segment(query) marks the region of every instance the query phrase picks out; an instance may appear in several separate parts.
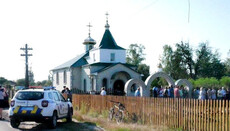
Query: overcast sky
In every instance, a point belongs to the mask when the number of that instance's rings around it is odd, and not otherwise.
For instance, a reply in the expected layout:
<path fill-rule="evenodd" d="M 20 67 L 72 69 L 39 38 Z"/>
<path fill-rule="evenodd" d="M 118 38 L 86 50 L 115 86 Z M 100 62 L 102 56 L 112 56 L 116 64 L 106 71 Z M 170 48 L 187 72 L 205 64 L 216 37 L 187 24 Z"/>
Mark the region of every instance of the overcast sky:
<path fill-rule="evenodd" d="M 19 55 L 25 53 L 19 49 L 27 43 L 33 50 L 28 52 L 34 55 L 29 58 L 29 65 L 34 73 L 36 81 L 46 80 L 51 69 L 63 63 L 84 52 L 83 40 L 88 37 L 88 29 L 86 25 L 90 22 L 92 24 L 91 33 L 92 38 L 96 40 L 98 46 L 105 30 L 104 26 L 106 21 L 105 13 L 108 11 L 109 17 L 110 30 L 115 40 L 119 46 L 126 48 L 133 43 L 141 44 L 145 46 L 146 64 L 150 65 L 151 73 L 156 72 L 159 61 L 159 57 L 162 53 L 162 45 L 169 44 L 173 46 L 178 42 L 183 41 L 189 41 L 193 48 L 197 47 L 198 43 L 208 41 L 210 46 L 214 49 L 218 49 L 223 60 L 227 57 L 227 53 L 230 48 L 230 0 L 190 0 L 190 14 L 189 11 L 189 0 L 0 0 L 0 7 L 0 77 L 4 77 L 9 80 L 15 80 L 24 78 L 25 68 L 25 58 Z"/>

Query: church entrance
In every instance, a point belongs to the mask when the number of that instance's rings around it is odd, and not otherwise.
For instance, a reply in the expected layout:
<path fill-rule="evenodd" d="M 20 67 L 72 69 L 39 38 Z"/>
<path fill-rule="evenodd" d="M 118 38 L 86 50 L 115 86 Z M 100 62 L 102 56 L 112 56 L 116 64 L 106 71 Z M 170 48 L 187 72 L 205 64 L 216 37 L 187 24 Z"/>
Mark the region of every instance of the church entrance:
<path fill-rule="evenodd" d="M 113 95 L 118 95 L 123 96 L 125 94 L 124 89 L 124 85 L 125 83 L 121 80 L 117 80 L 114 82 L 113 89 Z"/>

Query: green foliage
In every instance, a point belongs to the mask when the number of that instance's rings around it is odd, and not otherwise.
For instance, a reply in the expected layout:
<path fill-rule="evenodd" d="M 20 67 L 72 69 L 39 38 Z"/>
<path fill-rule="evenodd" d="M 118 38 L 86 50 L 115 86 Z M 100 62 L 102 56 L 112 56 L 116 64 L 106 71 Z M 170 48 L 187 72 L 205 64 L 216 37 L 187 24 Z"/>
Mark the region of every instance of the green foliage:
<path fill-rule="evenodd" d="M 196 61 L 194 71 L 195 69 L 195 74 L 197 78 L 206 77 L 217 77 L 215 78 L 220 79 L 223 75 L 224 77 L 225 71 L 225 67 L 223 63 L 221 62 L 219 53 L 217 51 L 214 53 L 212 52 L 211 47 L 208 46 L 208 42 L 204 43 L 200 43 L 199 46 L 199 47 L 196 51 L 197 58 Z"/>
<path fill-rule="evenodd" d="M 219 88 L 220 86 L 219 82 L 216 78 L 212 77 L 213 78 L 201 78 L 197 79 L 194 83 L 194 87 L 200 87 L 209 88 L 216 87 L 214 88 Z"/>
<path fill-rule="evenodd" d="M 230 88 L 230 77 L 226 76 L 224 78 L 223 76 L 220 80 L 220 83 L 222 86 Z"/>
<path fill-rule="evenodd" d="M 132 44 L 128 47 L 130 48 L 127 50 L 127 55 L 126 59 L 127 63 L 132 65 L 139 66 L 137 65 L 141 64 L 142 61 L 145 60 L 144 54 L 145 56 L 144 51 L 145 47 L 143 45 L 139 44 L 140 45 L 136 44 Z"/>
<path fill-rule="evenodd" d="M 163 78 L 160 77 L 156 78 L 156 79 L 152 81 L 151 86 L 151 88 L 155 87 L 168 86 L 168 82 Z"/>
<path fill-rule="evenodd" d="M 147 80 L 146 79 L 150 74 L 149 73 L 150 67 L 148 65 L 144 64 L 140 64 L 137 69 L 137 72 L 143 75 L 142 78 L 143 81 Z"/>
<path fill-rule="evenodd" d="M 145 57 L 144 51 L 145 47 L 143 45 L 139 44 L 140 45 L 136 44 L 132 44 L 129 47 L 128 51 L 127 49 L 127 55 L 126 59 L 127 63 L 132 65 L 137 66 L 137 72 L 143 75 L 142 80 L 145 80 L 149 75 L 149 69 L 150 67 L 148 65 L 144 64 L 142 64 L 142 61 L 146 59 L 145 58 L 144 55 Z"/>
<path fill-rule="evenodd" d="M 8 81 L 8 80 L 3 77 L 0 77 L 0 85 L 2 85 Z"/>
<path fill-rule="evenodd" d="M 185 63 L 191 59 L 188 57 L 192 57 L 193 56 L 190 54 L 191 56 L 185 55 L 183 54 L 187 53 L 183 50 L 186 50 L 181 48 L 185 47 L 182 41 L 181 44 L 176 44 L 177 48 L 178 47 L 174 52 L 171 46 L 167 45 L 166 44 L 163 48 L 163 54 L 160 60 L 163 67 L 163 71 L 170 75 L 171 76 L 175 79 L 186 78 L 188 78 L 187 69 L 187 63 Z M 187 47 L 186 45 L 186 48 L 189 48 L 189 46 Z M 189 50 L 190 49 L 186 49 L 187 50 Z M 186 51 L 189 52 L 191 51 Z M 187 54 L 189 54 L 188 52 Z"/>
<path fill-rule="evenodd" d="M 202 43 L 200 43 L 198 48 L 194 51 L 193 50 L 189 45 L 189 43 L 180 42 L 182 43 L 176 43 L 176 47 L 175 51 L 171 46 L 167 45 L 166 44 L 163 48 L 163 54 L 160 60 L 163 67 L 163 71 L 170 75 L 171 76 L 175 79 L 179 79 L 183 78 L 187 79 L 192 78 L 192 79 L 203 78 L 207 78 L 214 77 L 218 79 L 221 79 L 225 74 L 229 74 L 230 75 L 230 59 L 225 62 L 225 63 L 221 62 L 220 56 L 218 52 L 217 51 L 213 52 L 211 47 L 208 46 L 208 42 Z M 195 52 L 196 57 L 193 57 L 193 52 Z M 225 72 L 229 70 L 229 73 Z"/>
<path fill-rule="evenodd" d="M 16 85 L 19 86 L 24 86 L 25 84 L 25 79 L 19 79 L 16 81 Z"/>

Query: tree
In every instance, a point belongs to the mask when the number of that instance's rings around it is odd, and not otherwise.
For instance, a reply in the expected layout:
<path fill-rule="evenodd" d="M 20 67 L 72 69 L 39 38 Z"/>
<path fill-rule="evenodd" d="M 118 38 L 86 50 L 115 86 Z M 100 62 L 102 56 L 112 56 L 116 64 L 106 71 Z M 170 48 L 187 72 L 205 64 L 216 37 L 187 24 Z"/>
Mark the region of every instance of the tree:
<path fill-rule="evenodd" d="M 143 75 L 142 78 L 142 79 L 144 82 L 149 75 L 150 75 L 149 72 L 150 67 L 148 65 L 144 64 L 140 64 L 137 69 L 137 72 Z"/>
<path fill-rule="evenodd" d="M 139 44 L 140 45 L 136 44 L 131 44 L 129 47 L 129 49 L 127 51 L 126 61 L 127 63 L 132 65 L 139 66 L 139 63 L 140 65 L 142 61 L 145 60 L 144 56 L 145 54 L 143 53 L 145 48 L 143 45 Z"/>
<path fill-rule="evenodd" d="M 143 74 L 142 79 L 143 80 L 145 80 L 149 75 L 149 66 L 145 64 L 142 64 L 142 61 L 146 59 L 145 58 L 144 55 L 145 57 L 144 51 L 145 47 L 143 45 L 139 44 L 140 45 L 136 44 L 131 44 L 129 47 L 128 51 L 127 49 L 127 55 L 126 59 L 127 63 L 132 65 L 137 66 L 137 72 L 141 74 L 142 76 Z"/>
<path fill-rule="evenodd" d="M 24 86 L 25 84 L 25 79 L 19 79 L 16 81 L 16 85 L 19 86 Z"/>
<path fill-rule="evenodd" d="M 226 60 L 224 64 L 225 64 L 226 69 L 226 73 L 224 73 L 228 76 L 230 76 L 230 51 L 229 49 L 227 59 Z"/>
<path fill-rule="evenodd" d="M 2 85 L 8 81 L 8 80 L 3 77 L 0 77 L 0 85 Z"/>
<path fill-rule="evenodd" d="M 184 63 L 182 52 L 178 49 L 175 50 L 177 51 L 173 51 L 172 47 L 168 45 L 165 45 L 163 48 L 163 54 L 160 60 L 161 62 L 162 67 L 163 65 L 163 71 L 170 75 L 171 76 L 175 79 L 184 78 L 188 78 L 188 75 L 186 71 L 187 71 L 186 66 Z"/>
<path fill-rule="evenodd" d="M 214 53 L 212 53 L 211 47 L 209 47 L 207 42 L 205 43 L 200 43 L 199 47 L 196 51 L 196 55 L 197 57 L 195 65 L 195 74 L 196 78 L 207 77 L 215 77 L 219 79 L 224 75 L 225 71 L 225 67 L 223 63 L 221 62 L 219 54 L 217 51 Z"/>
<path fill-rule="evenodd" d="M 230 88 L 230 77 L 226 76 L 224 78 L 223 76 L 220 80 L 220 84 L 223 86 Z"/>
<path fill-rule="evenodd" d="M 181 66 L 183 67 L 180 67 L 186 69 L 190 77 L 191 78 L 195 77 L 193 75 L 194 64 L 193 57 L 193 51 L 189 44 L 190 43 L 184 43 L 182 40 L 181 43 L 177 43 L 176 46 L 177 50 L 176 48 L 175 54 L 178 56 L 180 56 L 181 60 Z"/>

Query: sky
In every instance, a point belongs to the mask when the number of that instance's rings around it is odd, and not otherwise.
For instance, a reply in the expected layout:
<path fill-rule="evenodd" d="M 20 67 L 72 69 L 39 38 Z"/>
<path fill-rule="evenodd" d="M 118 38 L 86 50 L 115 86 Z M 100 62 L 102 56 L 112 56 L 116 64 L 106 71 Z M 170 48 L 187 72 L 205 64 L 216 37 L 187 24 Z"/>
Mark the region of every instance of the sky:
<path fill-rule="evenodd" d="M 105 12 L 109 13 L 108 19 L 111 32 L 117 44 L 122 47 L 128 49 L 129 45 L 135 43 L 145 45 L 145 63 L 150 66 L 151 74 L 158 70 L 157 67 L 160 57 L 163 52 L 163 46 L 167 44 L 172 46 L 181 41 L 189 42 L 192 48 L 196 49 L 199 43 L 208 41 L 213 50 L 218 50 L 221 55 L 221 59 L 224 61 L 230 48 L 230 0 L 0 0 L 0 76 L 10 80 L 15 80 L 24 78 L 25 74 L 25 57 L 19 56 L 25 53 L 19 49 L 27 45 L 34 49 L 28 52 L 34 56 L 29 57 L 29 66 L 33 73 L 35 81 L 47 80 L 50 70 L 84 52 L 84 47 L 83 42 L 88 36 L 88 29 L 87 25 L 91 22 L 91 37 L 97 41 L 96 47 L 99 45 L 105 30 L 104 26 L 106 22 Z"/>

